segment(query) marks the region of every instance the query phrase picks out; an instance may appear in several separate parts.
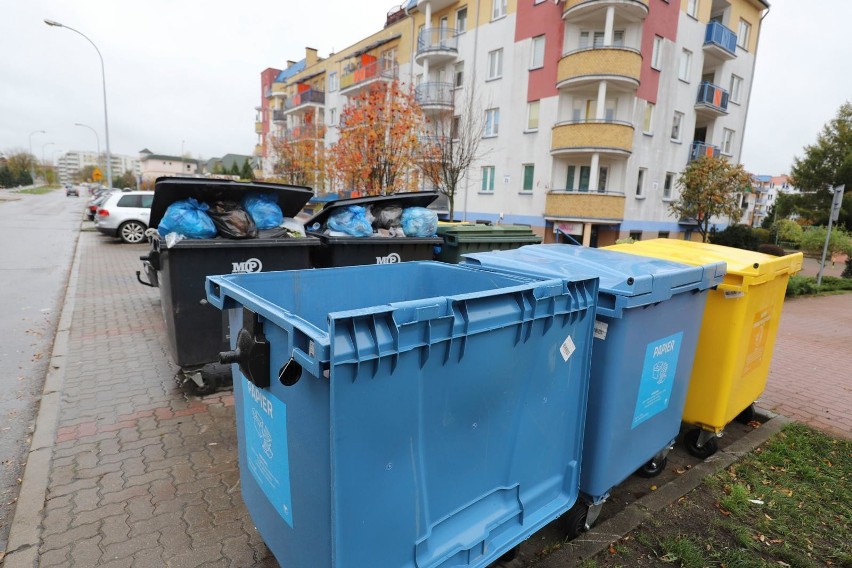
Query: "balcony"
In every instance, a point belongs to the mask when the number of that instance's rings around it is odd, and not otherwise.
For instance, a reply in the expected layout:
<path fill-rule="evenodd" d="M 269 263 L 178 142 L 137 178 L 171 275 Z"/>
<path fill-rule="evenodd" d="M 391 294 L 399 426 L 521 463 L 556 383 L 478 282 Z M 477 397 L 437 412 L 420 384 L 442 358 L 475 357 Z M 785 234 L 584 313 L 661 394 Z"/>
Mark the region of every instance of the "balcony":
<path fill-rule="evenodd" d="M 315 111 L 315 109 L 320 109 L 324 107 L 325 101 L 325 92 L 313 89 L 308 89 L 297 94 L 286 101 L 284 112 L 286 114 L 302 114 Z"/>
<path fill-rule="evenodd" d="M 638 87 L 642 60 L 640 52 L 636 49 L 624 47 L 593 47 L 578 49 L 563 55 L 558 64 L 557 75 L 557 88 L 561 89 L 587 85 L 604 80 L 611 84 L 631 89 Z"/>
<path fill-rule="evenodd" d="M 286 129 L 282 131 L 280 137 L 283 140 L 290 142 L 302 140 L 319 140 L 323 139 L 326 133 L 326 128 L 323 124 L 319 126 L 307 125 Z"/>
<path fill-rule="evenodd" d="M 554 190 L 547 193 L 546 198 L 544 217 L 551 219 L 568 219 L 591 220 L 609 222 L 620 222 L 624 219 L 625 196 L 623 192 L 585 192 Z"/>
<path fill-rule="evenodd" d="M 377 60 L 371 63 L 357 67 L 341 76 L 340 83 L 340 93 L 350 97 L 358 94 L 375 83 L 391 81 L 398 77 L 398 64 L 394 61 Z"/>
<path fill-rule="evenodd" d="M 260 134 L 263 132 L 263 122 L 259 121 L 255 121 L 255 133 Z"/>
<path fill-rule="evenodd" d="M 589 119 L 582 121 L 565 121 L 555 124 L 552 131 L 551 155 L 589 155 L 597 153 L 603 156 L 616 158 L 629 156 L 632 152 L 632 145 L 634 133 L 634 127 L 631 123 L 622 121 L 610 121 Z"/>
<path fill-rule="evenodd" d="M 711 145 L 701 141 L 693 141 L 688 159 L 688 163 L 693 161 L 702 156 L 719 157 L 720 153 L 720 148 L 717 146 Z"/>
<path fill-rule="evenodd" d="M 704 82 L 700 85 L 695 106 L 696 115 L 702 119 L 713 119 L 727 114 L 729 95 L 727 91 L 712 83 L 708 82 Z"/>
<path fill-rule="evenodd" d="M 453 83 L 435 82 L 429 82 L 427 83 L 422 83 L 415 88 L 415 100 L 424 111 L 438 111 L 451 110 L 454 105 Z"/>
<path fill-rule="evenodd" d="M 263 155 L 263 145 L 259 144 L 257 144 L 256 146 L 255 144 L 253 155 L 258 157 L 262 157 Z"/>
<path fill-rule="evenodd" d="M 287 91 L 287 85 L 284 83 L 273 83 L 269 92 L 269 96 L 274 97 L 286 97 Z"/>
<path fill-rule="evenodd" d="M 716 62 L 726 61 L 736 57 L 736 46 L 737 38 L 735 33 L 727 27 L 716 21 L 711 21 L 707 26 L 705 33 L 704 48 L 705 57 Z"/>
<path fill-rule="evenodd" d="M 632 21 L 643 21 L 648 14 L 648 0 L 565 0 L 562 15 L 564 21 L 575 21 L 588 18 L 587 17 L 610 6 L 614 6 L 620 16 L 626 17 Z"/>
<path fill-rule="evenodd" d="M 273 122 L 286 122 L 286 117 L 285 112 L 286 111 L 277 109 L 272 111 L 272 118 Z"/>
<path fill-rule="evenodd" d="M 451 28 L 440 27 L 438 28 L 426 28 L 421 30 L 418 36 L 417 49 L 415 56 L 415 63 L 422 65 L 426 60 L 436 64 L 442 64 L 457 59 L 458 55 L 458 37 L 455 29 Z"/>

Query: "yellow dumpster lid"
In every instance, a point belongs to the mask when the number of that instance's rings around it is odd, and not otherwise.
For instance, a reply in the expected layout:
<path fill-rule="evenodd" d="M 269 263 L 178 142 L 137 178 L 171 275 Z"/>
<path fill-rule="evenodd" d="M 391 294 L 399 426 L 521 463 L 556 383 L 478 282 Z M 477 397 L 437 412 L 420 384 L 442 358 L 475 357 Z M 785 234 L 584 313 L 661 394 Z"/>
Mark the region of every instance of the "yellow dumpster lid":
<path fill-rule="evenodd" d="M 723 261 L 727 264 L 727 273 L 750 279 L 765 280 L 783 274 L 794 274 L 801 270 L 803 257 L 802 253 L 794 253 L 780 257 L 752 251 L 707 243 L 669 239 L 651 239 L 628 244 L 613 245 L 603 248 L 680 262 L 692 265 Z"/>

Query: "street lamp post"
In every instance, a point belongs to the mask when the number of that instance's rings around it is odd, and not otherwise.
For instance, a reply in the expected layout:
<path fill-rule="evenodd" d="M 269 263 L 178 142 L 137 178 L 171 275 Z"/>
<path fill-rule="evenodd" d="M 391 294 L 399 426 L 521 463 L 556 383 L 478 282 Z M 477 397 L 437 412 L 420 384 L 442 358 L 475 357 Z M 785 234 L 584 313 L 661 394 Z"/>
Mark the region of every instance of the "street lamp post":
<path fill-rule="evenodd" d="M 105 71 L 103 58 L 100 51 L 94 42 L 87 36 L 81 32 L 73 28 L 53 20 L 47 19 L 43 19 L 46 24 L 53 27 L 61 27 L 74 32 L 86 39 L 95 49 L 100 60 L 102 75 L 103 101 L 105 128 L 106 150 L 106 163 L 107 185 L 110 189 L 113 185 L 112 180 L 111 157 L 109 137 L 107 101 L 106 90 Z"/>
<path fill-rule="evenodd" d="M 32 152 L 32 136 L 35 134 L 46 134 L 46 131 L 42 130 L 37 130 L 29 133 L 29 153 L 32 158 L 30 170 L 31 176 L 31 181 L 34 186 L 35 184 L 35 158 Z"/>
<path fill-rule="evenodd" d="M 45 156 L 45 149 L 47 146 L 51 146 L 55 144 L 52 142 L 48 142 L 42 145 L 42 167 L 44 171 L 45 184 L 46 182 L 47 184 L 47 172 Z"/>
<path fill-rule="evenodd" d="M 100 156 L 100 151 L 99 136 L 96 130 L 90 126 L 82 123 L 75 123 L 75 127 L 76 126 L 87 128 L 91 130 L 96 136 L 97 152 L 96 164 L 100 165 L 99 164 Z"/>

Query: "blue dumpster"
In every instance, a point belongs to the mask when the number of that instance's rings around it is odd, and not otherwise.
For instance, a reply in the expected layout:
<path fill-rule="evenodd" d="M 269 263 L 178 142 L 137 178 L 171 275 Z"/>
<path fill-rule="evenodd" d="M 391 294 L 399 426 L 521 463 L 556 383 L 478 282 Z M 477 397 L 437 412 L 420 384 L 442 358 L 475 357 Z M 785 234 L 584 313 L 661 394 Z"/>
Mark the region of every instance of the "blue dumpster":
<path fill-rule="evenodd" d="M 667 454 L 678 434 L 708 289 L 720 284 L 727 268 L 724 262 L 695 266 L 598 249 L 557 244 L 527 246 L 514 250 L 465 255 L 463 264 L 486 268 L 506 274 L 517 274 L 551 278 L 600 277 L 600 282 L 580 484 L 583 502 L 573 509 L 567 524 L 572 537 L 593 524 L 611 490 L 634 472 L 650 477 L 665 469 Z"/>
<path fill-rule="evenodd" d="M 209 303 L 228 311 L 233 351 L 221 354 L 233 367 L 242 496 L 260 534 L 283 567 L 479 567 L 488 565 L 537 530 L 571 508 L 576 501 L 598 280 L 594 278 L 529 279 L 430 261 L 207 277 Z"/>

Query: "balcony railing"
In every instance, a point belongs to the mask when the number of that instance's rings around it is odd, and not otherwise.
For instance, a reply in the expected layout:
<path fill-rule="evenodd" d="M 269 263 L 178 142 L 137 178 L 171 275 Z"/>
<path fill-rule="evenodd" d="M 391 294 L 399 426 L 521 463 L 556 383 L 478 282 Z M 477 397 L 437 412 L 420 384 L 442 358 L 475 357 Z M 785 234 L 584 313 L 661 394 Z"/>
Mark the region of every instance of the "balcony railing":
<path fill-rule="evenodd" d="M 699 141 L 693 141 L 690 151 L 689 162 L 697 159 L 702 156 L 717 157 L 720 155 L 720 147 L 712 145 Z"/>
<path fill-rule="evenodd" d="M 453 92 L 453 84 L 442 82 L 429 82 L 419 84 L 415 89 L 415 99 L 418 104 L 425 107 L 432 107 L 437 106 L 448 107 L 452 106 L 454 101 Z"/>
<path fill-rule="evenodd" d="M 277 109 L 272 111 L 272 117 L 273 121 L 285 121 L 286 117 L 284 113 L 284 110 Z"/>
<path fill-rule="evenodd" d="M 700 85 L 697 97 L 696 105 L 707 107 L 720 113 L 727 113 L 729 95 L 727 91 L 712 83 L 708 82 L 704 82 Z"/>
<path fill-rule="evenodd" d="M 307 104 L 312 103 L 320 105 L 325 105 L 325 92 L 311 89 L 310 89 L 297 94 L 286 101 L 285 105 L 285 109 L 288 110 Z"/>
<path fill-rule="evenodd" d="M 727 27 L 716 21 L 712 21 L 708 23 L 705 33 L 704 47 L 712 46 L 720 48 L 732 56 L 736 56 L 736 46 L 737 38 L 735 33 Z"/>
<path fill-rule="evenodd" d="M 597 152 L 612 156 L 625 156 L 630 154 L 632 150 L 634 127 L 631 123 L 618 120 L 590 119 L 575 121 L 564 121 L 555 124 L 552 129 L 551 153 L 555 155 L 567 153 L 592 153 Z"/>
<path fill-rule="evenodd" d="M 356 68 L 341 76 L 340 83 L 340 89 L 345 90 L 359 84 L 378 79 L 383 79 L 390 80 L 396 78 L 398 74 L 398 65 L 396 61 L 379 60 Z"/>
<path fill-rule="evenodd" d="M 426 28 L 421 30 L 418 37 L 417 50 L 418 54 L 430 51 L 457 51 L 458 47 L 458 37 L 455 29 L 443 27 L 437 28 Z"/>

